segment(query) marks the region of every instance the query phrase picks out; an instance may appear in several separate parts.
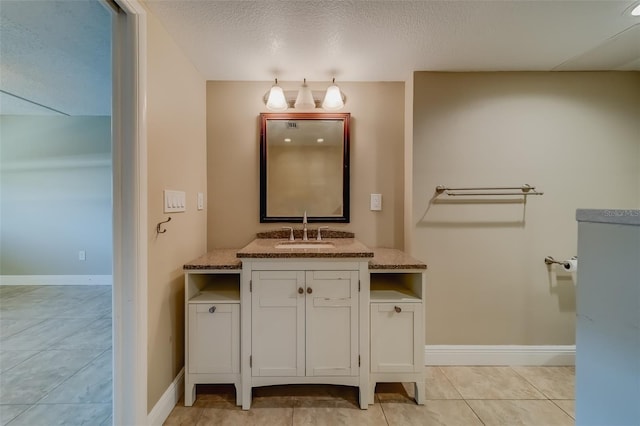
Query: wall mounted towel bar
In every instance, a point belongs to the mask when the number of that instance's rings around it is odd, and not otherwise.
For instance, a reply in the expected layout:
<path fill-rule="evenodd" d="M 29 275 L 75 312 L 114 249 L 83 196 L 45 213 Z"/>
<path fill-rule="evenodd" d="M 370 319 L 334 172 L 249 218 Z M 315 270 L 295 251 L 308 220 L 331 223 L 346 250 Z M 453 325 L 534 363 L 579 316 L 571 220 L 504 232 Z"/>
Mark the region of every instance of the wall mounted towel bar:
<path fill-rule="evenodd" d="M 543 195 L 543 192 L 536 191 L 535 187 L 527 184 L 517 187 L 470 187 L 450 188 L 443 185 L 438 185 L 435 189 L 437 194 L 445 194 L 449 196 L 518 196 L 539 195 Z M 514 192 L 518 190 L 521 192 Z"/>

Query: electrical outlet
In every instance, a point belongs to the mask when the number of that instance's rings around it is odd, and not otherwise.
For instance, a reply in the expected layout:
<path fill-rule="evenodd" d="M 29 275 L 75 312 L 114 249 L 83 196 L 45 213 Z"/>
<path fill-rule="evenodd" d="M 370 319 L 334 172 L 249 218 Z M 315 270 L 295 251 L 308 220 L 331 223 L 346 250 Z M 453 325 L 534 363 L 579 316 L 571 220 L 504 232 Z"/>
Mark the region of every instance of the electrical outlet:
<path fill-rule="evenodd" d="M 381 211 L 382 209 L 382 195 L 380 194 L 376 194 L 372 193 L 370 196 L 370 210 L 373 211 Z"/>
<path fill-rule="evenodd" d="M 81 261 L 85 261 L 86 259 L 86 254 L 85 250 L 80 250 L 78 253 L 78 260 Z"/>

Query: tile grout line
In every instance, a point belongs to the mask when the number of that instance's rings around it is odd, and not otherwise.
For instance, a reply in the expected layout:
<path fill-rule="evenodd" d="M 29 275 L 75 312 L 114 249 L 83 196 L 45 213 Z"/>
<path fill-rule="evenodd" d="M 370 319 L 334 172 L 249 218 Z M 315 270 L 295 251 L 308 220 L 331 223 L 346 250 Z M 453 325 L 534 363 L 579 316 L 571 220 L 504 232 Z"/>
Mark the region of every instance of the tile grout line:
<path fill-rule="evenodd" d="M 388 417 L 387 419 L 387 415 L 384 409 L 384 405 L 382 401 L 380 401 L 380 400 L 374 392 L 374 404 L 376 399 L 377 399 L 379 404 L 380 404 L 381 410 L 383 414 L 383 416 L 387 425 L 387 426 L 391 426 Z"/>
<path fill-rule="evenodd" d="M 451 380 L 443 369 L 439 366 L 435 367 L 438 369 L 445 378 L 447 381 L 460 397 L 460 399 L 465 399 L 461 392 L 460 392 Z"/>
<path fill-rule="evenodd" d="M 66 383 L 81 372 L 88 368 L 88 367 L 100 357 L 113 348 L 108 348 L 101 352 L 78 370 L 69 376 L 48 392 L 34 404 L 44 405 L 67 404 L 105 404 L 105 402 L 74 402 L 52 403 L 39 403 L 41 401 Z M 60 350 L 58 349 L 52 349 L 55 350 Z"/>
<path fill-rule="evenodd" d="M 112 402 L 91 402 L 45 403 L 39 403 L 45 398 L 65 383 L 85 369 L 112 348 L 110 343 L 109 348 L 96 348 L 99 352 L 93 358 L 89 359 L 76 371 L 69 375 L 34 403 L 18 404 L 27 407 L 11 419 L 7 425 L 12 424 L 16 424 L 16 421 L 27 413 L 39 406 L 76 406 L 99 405 L 108 405 L 112 406 Z M 28 318 L 14 318 L 19 320 L 24 319 L 36 319 L 41 320 L 26 328 L 3 338 L 14 336 L 38 326 L 47 321 L 52 321 L 68 319 L 79 319 L 90 320 L 89 324 L 93 324 L 104 317 L 93 316 L 88 318 L 64 315 L 62 316 L 50 315 L 46 317 L 36 318 L 32 316 Z M 16 349 L 16 351 L 34 351 L 33 355 L 24 360 L 2 373 L 3 375 L 8 372 L 28 361 L 32 361 L 32 357 L 48 352 L 69 351 L 74 349 L 56 348 L 49 344 L 46 348 L 22 349 Z M 94 301 L 101 297 L 106 297 L 107 293 L 105 290 L 104 294 L 97 294 L 87 297 L 83 297 L 78 302 L 85 303 L 88 301 Z M 24 286 L 32 288 L 28 291 L 21 292 L 20 295 L 25 295 L 27 297 L 40 288 L 48 287 L 50 286 Z M 0 311 L 0 319 L 15 319 L 13 318 L 7 318 L 3 315 L 5 308 L 10 305 L 5 304 Z M 75 331 L 58 339 L 56 344 L 74 334 Z M 104 423 L 112 416 L 109 414 L 100 419 L 100 423 Z M 17 301 L 21 305 L 28 304 L 28 300 Z M 73 290 L 73 289 L 63 285 L 63 290 Z M 69 306 L 63 313 L 68 313 L 72 306 Z M 86 350 L 93 350 L 93 348 L 86 348 Z"/>
<path fill-rule="evenodd" d="M 482 418 L 480 416 L 473 408 L 466 399 L 462 399 L 465 403 L 473 413 L 480 422 L 482 425 L 486 425 L 486 424 Z"/>

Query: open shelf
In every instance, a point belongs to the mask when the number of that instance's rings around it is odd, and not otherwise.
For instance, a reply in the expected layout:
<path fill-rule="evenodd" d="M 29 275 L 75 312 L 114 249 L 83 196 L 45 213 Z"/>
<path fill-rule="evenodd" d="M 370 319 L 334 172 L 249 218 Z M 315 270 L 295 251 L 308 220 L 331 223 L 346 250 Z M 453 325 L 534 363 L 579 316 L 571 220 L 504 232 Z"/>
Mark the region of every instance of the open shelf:
<path fill-rule="evenodd" d="M 384 273 L 376 273 L 370 275 L 370 302 L 421 302 L 422 277 L 422 273 L 408 273 L 386 272 Z"/>
<path fill-rule="evenodd" d="M 240 274 L 236 273 L 226 273 L 206 274 L 190 273 L 187 278 L 189 283 L 189 294 L 187 295 L 188 303 L 240 303 Z"/>

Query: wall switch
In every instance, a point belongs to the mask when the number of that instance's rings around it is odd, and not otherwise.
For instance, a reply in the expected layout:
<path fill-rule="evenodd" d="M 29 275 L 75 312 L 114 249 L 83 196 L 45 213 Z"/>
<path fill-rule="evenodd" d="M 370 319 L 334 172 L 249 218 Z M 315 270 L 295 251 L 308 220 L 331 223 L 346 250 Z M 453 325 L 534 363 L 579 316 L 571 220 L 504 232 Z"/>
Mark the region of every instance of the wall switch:
<path fill-rule="evenodd" d="M 186 193 L 183 191 L 168 190 L 164 190 L 164 213 L 177 212 L 182 212 L 186 211 Z"/>
<path fill-rule="evenodd" d="M 83 261 L 87 260 L 86 259 L 86 254 L 85 250 L 80 250 L 78 253 L 78 260 Z"/>
<path fill-rule="evenodd" d="M 199 210 L 203 210 L 204 208 L 204 195 L 202 192 L 198 192 L 197 195 L 197 209 Z"/>
<path fill-rule="evenodd" d="M 382 209 L 382 195 L 380 194 L 376 194 L 372 193 L 370 197 L 370 210 L 373 211 L 381 211 Z"/>

